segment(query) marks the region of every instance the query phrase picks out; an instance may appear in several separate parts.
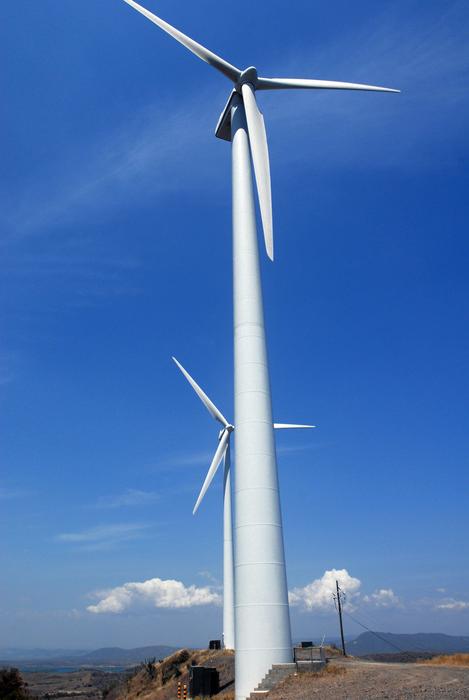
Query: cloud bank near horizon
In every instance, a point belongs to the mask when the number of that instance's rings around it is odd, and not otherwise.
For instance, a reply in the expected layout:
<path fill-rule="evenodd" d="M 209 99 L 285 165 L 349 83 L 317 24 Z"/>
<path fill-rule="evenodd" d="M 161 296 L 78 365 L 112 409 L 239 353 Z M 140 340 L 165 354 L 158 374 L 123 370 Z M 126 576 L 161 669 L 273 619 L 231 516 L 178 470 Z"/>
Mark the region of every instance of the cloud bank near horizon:
<path fill-rule="evenodd" d="M 199 587 L 194 585 L 186 586 L 183 582 L 171 579 L 167 580 L 154 578 L 141 582 L 132 582 L 110 589 L 92 594 L 98 599 L 97 603 L 87 607 L 88 612 L 95 614 L 118 614 L 136 611 L 143 608 L 170 609 L 180 609 L 212 605 L 219 606 L 222 602 L 222 595 L 218 586 Z M 323 576 L 302 587 L 295 588 L 289 592 L 290 606 L 299 608 L 300 611 L 331 612 L 334 608 L 333 596 L 336 579 L 346 596 L 345 609 L 355 610 L 359 603 L 381 607 L 395 607 L 400 604 L 399 599 L 390 588 L 383 588 L 362 597 L 360 590 L 362 583 L 359 579 L 351 576 L 346 569 L 332 569 L 324 572 Z"/>

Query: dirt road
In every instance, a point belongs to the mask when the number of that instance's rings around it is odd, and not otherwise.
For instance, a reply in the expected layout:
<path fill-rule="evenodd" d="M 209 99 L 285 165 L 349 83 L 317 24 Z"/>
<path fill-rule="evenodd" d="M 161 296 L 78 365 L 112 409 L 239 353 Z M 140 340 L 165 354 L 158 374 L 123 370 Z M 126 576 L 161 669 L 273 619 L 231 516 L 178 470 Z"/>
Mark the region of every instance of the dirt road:
<path fill-rule="evenodd" d="M 289 679 L 282 685 L 278 687 L 268 695 L 268 700 L 346 700 L 371 700 L 385 698 L 389 700 L 410 700 L 415 698 L 436 699 L 462 699 L 469 700 L 469 667 L 432 666 L 416 664 L 394 663 L 384 663 L 350 660 L 334 660 L 330 664 L 332 672 L 320 677 L 299 675 Z M 339 672 L 334 673 L 334 667 Z M 340 669 L 345 670 L 342 675 Z"/>

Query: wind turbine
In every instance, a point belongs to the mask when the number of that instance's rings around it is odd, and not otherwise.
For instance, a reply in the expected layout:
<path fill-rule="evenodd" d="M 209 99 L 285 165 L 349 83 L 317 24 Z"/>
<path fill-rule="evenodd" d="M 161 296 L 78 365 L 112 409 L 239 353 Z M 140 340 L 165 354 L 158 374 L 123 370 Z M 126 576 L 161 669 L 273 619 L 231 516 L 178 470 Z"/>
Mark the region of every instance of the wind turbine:
<path fill-rule="evenodd" d="M 234 598 L 233 538 L 232 527 L 231 472 L 231 448 L 230 444 L 231 436 L 235 428 L 224 416 L 203 390 L 174 356 L 173 360 L 213 418 L 222 426 L 218 438 L 218 445 L 195 505 L 193 511 L 195 515 L 223 459 L 224 462 L 223 505 L 223 633 L 224 648 L 235 649 Z M 288 424 L 274 423 L 274 429 L 311 429 L 316 426 L 310 425 Z"/>
<path fill-rule="evenodd" d="M 217 126 L 216 136 L 232 142 L 233 211 L 234 370 L 236 445 L 234 562 L 235 566 L 235 630 L 236 646 L 235 669 L 236 700 L 246 700 L 272 665 L 292 662 L 292 649 L 286 572 L 268 365 L 251 167 L 252 156 L 267 255 L 274 260 L 271 186 L 269 157 L 264 119 L 256 103 L 255 91 L 301 88 L 306 89 L 336 89 L 399 92 L 391 89 L 360 84 L 321 80 L 259 77 L 255 67 L 241 70 L 198 43 L 132 0 L 124 1 L 232 82 L 232 91 Z"/>

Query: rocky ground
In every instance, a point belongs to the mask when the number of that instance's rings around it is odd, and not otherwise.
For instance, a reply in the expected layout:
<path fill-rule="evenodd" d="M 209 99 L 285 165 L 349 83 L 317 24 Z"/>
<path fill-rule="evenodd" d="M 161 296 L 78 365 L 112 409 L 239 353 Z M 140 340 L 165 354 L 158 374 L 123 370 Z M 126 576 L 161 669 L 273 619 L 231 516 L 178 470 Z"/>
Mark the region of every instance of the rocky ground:
<path fill-rule="evenodd" d="M 469 667 L 434 666 L 412 663 L 381 663 L 353 660 L 336 660 L 331 661 L 327 672 L 320 674 L 308 674 L 291 677 L 266 696 L 270 700 L 340 700 L 377 700 L 383 698 L 390 700 L 412 700 L 422 698 L 427 700 L 441 698 L 455 700 L 469 697 Z"/>

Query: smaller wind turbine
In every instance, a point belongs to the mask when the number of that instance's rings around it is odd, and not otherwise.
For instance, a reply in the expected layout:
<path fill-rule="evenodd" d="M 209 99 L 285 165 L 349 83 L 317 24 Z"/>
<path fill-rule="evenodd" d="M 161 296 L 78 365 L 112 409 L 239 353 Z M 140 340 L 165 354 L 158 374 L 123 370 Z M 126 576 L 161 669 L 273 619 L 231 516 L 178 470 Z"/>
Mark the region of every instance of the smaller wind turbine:
<path fill-rule="evenodd" d="M 235 428 L 225 417 L 202 389 L 174 356 L 173 360 L 211 415 L 222 426 L 218 438 L 218 445 L 195 505 L 193 511 L 195 515 L 223 459 L 224 463 L 223 513 L 224 527 L 223 578 L 224 582 L 223 609 L 223 638 L 225 648 L 235 649 L 234 598 L 233 534 L 231 494 L 231 465 L 230 442 L 231 435 Z M 274 429 L 311 429 L 317 427 L 312 425 L 274 423 Z"/>

